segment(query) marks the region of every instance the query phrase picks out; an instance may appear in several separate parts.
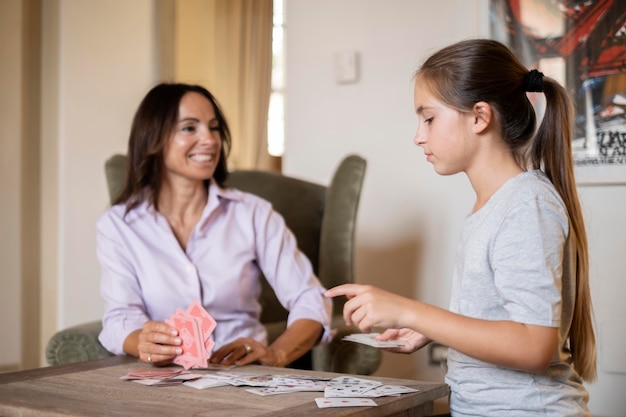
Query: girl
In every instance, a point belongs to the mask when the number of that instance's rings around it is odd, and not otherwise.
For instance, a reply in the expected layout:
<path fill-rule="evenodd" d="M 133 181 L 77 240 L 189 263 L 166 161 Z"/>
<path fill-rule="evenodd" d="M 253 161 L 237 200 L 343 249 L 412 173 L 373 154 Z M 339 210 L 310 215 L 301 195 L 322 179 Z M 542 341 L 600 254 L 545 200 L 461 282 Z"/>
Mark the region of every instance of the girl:
<path fill-rule="evenodd" d="M 387 329 L 378 339 L 398 339 L 405 344 L 393 351 L 410 353 L 435 340 L 449 347 L 447 382 L 451 387 L 450 408 L 453 416 L 590 416 L 587 406 L 588 395 L 581 381 L 595 379 L 596 358 L 588 275 L 588 251 L 584 224 L 575 184 L 571 151 L 573 113 L 571 101 L 563 87 L 536 70 L 528 71 L 503 44 L 492 40 L 472 39 L 449 46 L 429 57 L 415 75 L 414 104 L 419 123 L 414 143 L 423 148 L 426 158 L 440 175 L 466 174 L 476 194 L 474 206 L 466 220 L 457 254 L 449 311 L 365 285 L 341 285 L 326 292 L 327 297 L 346 295 L 343 319 L 365 331 L 378 327 Z M 546 100 L 545 116 L 535 134 L 536 114 L 525 92 L 543 92 Z"/>

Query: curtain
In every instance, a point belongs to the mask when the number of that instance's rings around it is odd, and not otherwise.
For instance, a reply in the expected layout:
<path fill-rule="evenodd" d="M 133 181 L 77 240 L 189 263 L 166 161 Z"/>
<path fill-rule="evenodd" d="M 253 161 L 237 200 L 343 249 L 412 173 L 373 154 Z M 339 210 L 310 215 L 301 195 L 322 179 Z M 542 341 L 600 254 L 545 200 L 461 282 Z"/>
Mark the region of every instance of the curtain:
<path fill-rule="evenodd" d="M 216 74 L 219 80 L 223 80 L 223 86 L 226 91 L 222 94 L 227 100 L 226 104 L 230 110 L 233 132 L 233 147 L 230 161 L 233 168 L 241 169 L 248 168 L 267 169 L 269 164 L 269 155 L 267 151 L 267 120 L 271 87 L 273 7 L 272 0 L 218 0 L 216 10 L 216 42 L 215 46 L 216 60 Z"/>
<path fill-rule="evenodd" d="M 271 89 L 273 0 L 177 0 L 176 5 L 175 77 L 178 81 L 202 84 L 214 94 L 221 105 L 229 123 L 233 139 L 229 163 L 229 169 L 272 169 L 272 159 L 267 150 L 267 121 Z"/>

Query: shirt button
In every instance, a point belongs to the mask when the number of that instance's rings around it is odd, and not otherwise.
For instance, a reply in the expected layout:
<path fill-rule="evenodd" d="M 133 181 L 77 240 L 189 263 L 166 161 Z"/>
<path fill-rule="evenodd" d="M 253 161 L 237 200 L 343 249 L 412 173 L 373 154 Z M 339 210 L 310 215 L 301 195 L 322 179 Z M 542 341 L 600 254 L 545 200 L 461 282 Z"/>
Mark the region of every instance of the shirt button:
<path fill-rule="evenodd" d="M 194 270 L 195 269 L 191 266 L 189 266 L 188 265 L 187 270 L 188 273 L 192 273 Z"/>

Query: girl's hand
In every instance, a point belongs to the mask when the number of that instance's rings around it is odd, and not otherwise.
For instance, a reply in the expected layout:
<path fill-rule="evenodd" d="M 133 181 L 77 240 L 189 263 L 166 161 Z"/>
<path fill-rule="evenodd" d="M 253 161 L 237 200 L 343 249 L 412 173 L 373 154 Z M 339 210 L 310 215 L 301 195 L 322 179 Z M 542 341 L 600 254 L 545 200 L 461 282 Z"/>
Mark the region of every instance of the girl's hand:
<path fill-rule="evenodd" d="M 396 353 L 412 353 L 431 342 L 431 340 L 427 338 L 422 334 L 407 328 L 400 329 L 388 329 L 375 338 L 378 340 L 383 341 L 387 341 L 391 340 L 401 342 L 405 345 L 400 347 L 386 348 L 384 349 Z"/>
<path fill-rule="evenodd" d="M 388 292 L 372 286 L 367 285 L 349 284 L 345 284 L 330 289 L 323 294 L 327 297 L 332 297 L 344 295 L 349 299 L 344 305 L 343 317 L 347 325 L 356 325 L 361 330 L 369 333 L 373 327 L 386 328 L 399 328 L 408 327 L 407 323 L 411 323 L 409 318 L 412 314 L 412 304 L 414 301 Z"/>

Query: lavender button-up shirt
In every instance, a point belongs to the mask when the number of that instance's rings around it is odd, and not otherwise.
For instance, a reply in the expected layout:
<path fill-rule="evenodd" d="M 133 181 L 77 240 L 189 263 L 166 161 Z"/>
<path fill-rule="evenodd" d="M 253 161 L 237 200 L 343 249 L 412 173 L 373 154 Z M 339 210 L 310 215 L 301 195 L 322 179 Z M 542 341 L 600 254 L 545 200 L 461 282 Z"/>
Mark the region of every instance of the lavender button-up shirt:
<path fill-rule="evenodd" d="M 258 299 L 261 291 L 259 276 L 261 270 L 274 289 L 279 300 L 289 312 L 288 325 L 299 319 L 310 319 L 320 323 L 324 326 L 323 342 L 330 339 L 331 302 L 322 295 L 324 289 L 314 274 L 309 260 L 297 247 L 295 238 L 280 215 L 273 210 L 270 203 L 256 196 L 233 189 L 221 189 L 213 181 L 209 187 L 209 197 L 201 218 L 190 236 L 186 251 L 181 248 L 166 219 L 147 203 L 142 204 L 125 215 L 125 205 L 117 205 L 108 209 L 97 222 L 97 254 L 101 267 L 101 292 L 105 305 L 102 330 L 99 339 L 105 348 L 115 354 L 124 354 L 123 343 L 130 333 L 141 328 L 147 320 L 164 321 L 178 309 L 185 310 L 193 300 L 198 300 L 218 323 L 212 335 L 216 349 L 240 337 L 249 337 L 266 344 L 266 332 L 259 320 L 261 309 Z"/>

